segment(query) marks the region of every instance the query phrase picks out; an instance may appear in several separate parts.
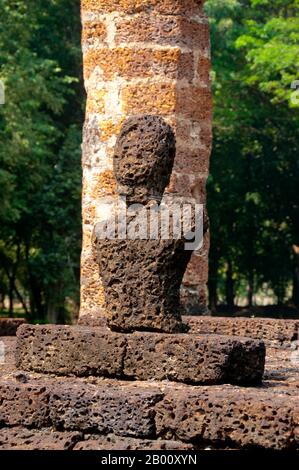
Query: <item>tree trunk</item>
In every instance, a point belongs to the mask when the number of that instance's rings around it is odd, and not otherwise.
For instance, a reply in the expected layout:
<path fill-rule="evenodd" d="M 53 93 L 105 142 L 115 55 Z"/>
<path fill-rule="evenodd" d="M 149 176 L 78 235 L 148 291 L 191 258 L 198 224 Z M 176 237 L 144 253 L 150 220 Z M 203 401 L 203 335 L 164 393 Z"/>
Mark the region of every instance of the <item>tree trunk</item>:
<path fill-rule="evenodd" d="M 25 301 L 19 290 L 17 288 L 15 284 L 14 285 L 14 290 L 20 302 L 21 303 L 27 317 L 29 317 L 29 312 Z"/>
<path fill-rule="evenodd" d="M 14 317 L 14 279 L 13 277 L 9 277 L 9 294 L 8 292 L 9 298 L 9 317 L 12 318 Z"/>
<path fill-rule="evenodd" d="M 209 307 L 211 311 L 212 312 L 216 312 L 217 308 L 218 300 L 217 286 L 218 288 L 218 259 L 213 259 L 212 252 L 211 254 L 209 268 L 208 288 L 209 298 Z"/>
<path fill-rule="evenodd" d="M 30 316 L 31 318 L 36 320 L 40 320 L 44 319 L 44 308 L 42 300 L 42 294 L 34 275 L 31 274 L 29 277 L 30 285 L 30 305 L 31 309 Z"/>
<path fill-rule="evenodd" d="M 252 270 L 249 274 L 248 279 L 248 307 L 250 307 L 250 309 L 253 305 L 254 285 L 254 275 Z"/>
<path fill-rule="evenodd" d="M 42 299 L 42 295 L 41 290 L 37 281 L 32 271 L 30 266 L 29 253 L 29 244 L 26 244 L 25 251 L 25 257 L 26 261 L 29 280 L 30 292 L 30 320 L 39 320 L 44 319 L 44 309 Z"/>
<path fill-rule="evenodd" d="M 213 278 L 215 279 L 209 279 L 208 283 L 209 303 L 209 307 L 212 313 L 216 312 L 217 308 L 218 301 L 217 288 L 218 283 L 217 278 Z"/>
<path fill-rule="evenodd" d="M 6 272 L 9 282 L 9 288 L 8 292 L 9 300 L 9 315 L 12 319 L 14 316 L 14 297 L 15 285 L 17 274 L 18 267 L 20 259 L 21 248 L 20 243 L 18 243 L 17 248 L 16 259 L 15 263 L 13 263 L 11 272 L 9 271 L 9 267 L 6 268 Z"/>
<path fill-rule="evenodd" d="M 225 292 L 226 290 L 226 303 L 229 309 L 234 309 L 235 305 L 234 302 L 234 287 L 233 272 L 232 263 L 230 259 L 227 264 L 226 279 Z"/>
<path fill-rule="evenodd" d="M 294 259 L 293 283 L 293 301 L 296 307 L 299 308 L 299 246 L 293 245 Z"/>
<path fill-rule="evenodd" d="M 47 315 L 47 322 L 51 324 L 57 324 L 58 317 L 59 311 L 57 303 L 55 301 L 55 295 L 53 300 L 48 299 L 46 307 Z"/>
<path fill-rule="evenodd" d="M 1 292 L 0 297 L 0 311 L 4 311 L 5 307 L 5 293 L 3 292 Z"/>
<path fill-rule="evenodd" d="M 46 295 L 46 301 L 47 321 L 52 324 L 65 323 L 64 305 L 63 290 L 62 283 L 49 286 L 49 295 Z"/>

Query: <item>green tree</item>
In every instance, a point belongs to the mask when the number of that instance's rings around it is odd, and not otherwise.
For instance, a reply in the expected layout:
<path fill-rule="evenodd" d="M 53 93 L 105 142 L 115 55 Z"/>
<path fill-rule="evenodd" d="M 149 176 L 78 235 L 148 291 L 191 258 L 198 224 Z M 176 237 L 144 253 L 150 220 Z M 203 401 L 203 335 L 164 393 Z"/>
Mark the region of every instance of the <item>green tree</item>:
<path fill-rule="evenodd" d="M 56 322 L 58 315 L 65 316 L 66 297 L 70 297 L 78 301 L 78 282 L 80 242 L 80 147 L 84 100 L 81 74 L 80 25 L 79 0 L 50 0 L 46 3 L 39 0 L 0 0 L 2 19 L 0 29 L 0 79 L 5 83 L 6 103 L 0 109 L 0 195 L 1 199 L 0 220 L 1 279 L 9 278 L 1 284 L 2 291 L 10 285 L 10 297 L 22 298 L 31 319 L 43 320 L 47 317 Z"/>
<path fill-rule="evenodd" d="M 252 0 L 250 6 L 252 13 L 244 23 L 246 27 L 244 33 L 236 40 L 236 46 L 245 49 L 246 55 L 247 66 L 245 70 L 244 81 L 250 85 L 255 85 L 262 91 L 272 96 L 272 100 L 275 104 L 286 100 L 291 107 L 298 107 L 299 103 L 292 100 L 292 96 L 294 92 L 291 85 L 299 79 L 299 59 L 298 55 L 299 35 L 299 0 L 276 0 L 275 2 L 268 0 Z"/>
<path fill-rule="evenodd" d="M 291 246 L 298 241 L 298 196 L 297 183 L 299 174 L 298 163 L 298 144 L 296 140 L 298 125 L 298 112 L 290 100 L 291 82 L 299 76 L 293 46 L 297 30 L 295 26 L 297 2 L 271 2 L 263 1 L 209 0 L 206 4 L 211 23 L 215 110 L 214 121 L 214 144 L 211 166 L 211 174 L 208 185 L 208 199 L 211 222 L 210 280 L 209 285 L 211 305 L 215 307 L 217 287 L 223 290 L 228 305 L 232 307 L 235 294 L 245 282 L 247 286 L 248 304 L 252 304 L 253 295 L 264 282 L 271 286 L 280 302 L 285 300 L 287 287 L 293 276 Z M 278 55 L 283 43 L 285 53 L 279 67 Z M 283 31 L 282 23 L 289 20 L 288 27 Z M 294 35 L 288 36 L 294 27 Z M 287 44 L 290 48 L 287 54 Z"/>

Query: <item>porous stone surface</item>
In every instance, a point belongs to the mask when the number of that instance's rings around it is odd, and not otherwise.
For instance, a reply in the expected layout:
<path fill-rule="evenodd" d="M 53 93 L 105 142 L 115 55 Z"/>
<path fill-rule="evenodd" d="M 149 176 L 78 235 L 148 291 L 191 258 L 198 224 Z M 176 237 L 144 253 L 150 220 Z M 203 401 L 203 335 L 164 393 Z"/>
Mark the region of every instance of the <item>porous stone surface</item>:
<path fill-rule="evenodd" d="M 136 333 L 127 336 L 127 347 L 124 362 L 124 376 L 144 380 L 152 379 L 159 380 L 169 380 L 196 384 L 239 383 L 247 384 L 260 382 L 264 371 L 265 350 L 264 343 L 245 338 L 211 335 L 204 335 L 200 336 L 187 334 L 165 335 L 146 333 Z"/>
<path fill-rule="evenodd" d="M 264 341 L 267 346 L 273 346 L 289 348 L 293 342 L 298 341 L 299 337 L 299 320 L 290 320 L 266 318 L 238 317 L 223 317 L 201 316 L 182 316 L 183 322 L 189 326 L 189 333 L 202 334 L 214 334 L 234 336 L 244 336 Z M 101 316 L 94 316 L 86 314 L 79 317 L 79 325 L 107 327 L 107 317 Z"/>
<path fill-rule="evenodd" d="M 151 199 L 160 200 L 170 179 L 176 151 L 176 143 L 174 134 L 172 128 L 162 117 L 153 115 L 141 115 L 131 117 L 127 119 L 122 126 L 115 145 L 113 162 L 118 194 L 124 195 L 129 203 L 135 203 L 146 204 Z"/>
<path fill-rule="evenodd" d="M 51 425 L 49 403 L 49 392 L 43 383 L 27 384 L 28 380 L 28 376 L 27 378 L 26 382 L 19 382 L 15 377 L 0 381 L 1 400 L 0 411 L 0 419 L 1 427 L 5 426 L 21 426 L 39 428 L 47 427 Z"/>
<path fill-rule="evenodd" d="M 0 450 L 56 450 L 72 450 L 81 437 L 81 433 L 77 432 L 56 432 L 48 429 L 38 430 L 27 429 L 20 427 L 16 427 L 12 428 L 4 428 L 0 429 Z"/>
<path fill-rule="evenodd" d="M 20 370 L 16 371 L 13 352 L 16 339 L 5 337 L 0 339 L 5 345 L 7 352 L 5 364 L 0 364 L 0 430 L 14 427 L 18 431 L 22 429 L 39 430 L 47 429 L 55 432 L 82 433 L 80 444 L 91 439 L 106 443 L 108 438 L 112 439 L 111 450 L 119 438 L 133 438 L 139 440 L 164 441 L 190 444 L 196 449 L 210 448 L 231 449 L 265 449 L 290 450 L 299 448 L 299 410 L 298 406 L 299 380 L 299 369 L 298 350 L 274 347 L 267 349 L 266 368 L 262 384 L 254 387 L 243 387 L 230 385 L 202 386 L 186 385 L 168 381 L 127 381 L 90 377 L 86 378 L 58 377 Z M 120 439 L 120 446 L 126 444 Z"/>
<path fill-rule="evenodd" d="M 22 318 L 9 318 L 4 317 L 0 318 L 0 336 L 12 336 L 16 335 L 16 332 L 19 326 L 27 322 L 26 321 L 26 320 Z"/>
<path fill-rule="evenodd" d="M 225 443 L 233 447 L 254 447 L 278 449 L 294 448 L 298 447 L 298 433 L 299 405 L 297 397 L 288 397 L 272 394 L 262 389 L 255 390 L 238 388 L 203 388 L 199 391 L 194 389 L 172 390 L 156 407 L 157 435 L 169 438 L 175 437 L 184 441 L 204 441 L 213 443 L 220 442 Z"/>
<path fill-rule="evenodd" d="M 16 359 L 17 365 L 25 369 L 28 368 L 40 372 L 51 372 L 61 375 L 88 375 L 121 376 L 123 368 L 123 359 L 125 354 L 126 344 L 126 338 L 122 335 L 106 330 L 96 328 L 82 327 L 58 326 L 52 325 L 42 326 L 24 325 L 18 333 L 18 338 L 16 352 Z"/>
<path fill-rule="evenodd" d="M 154 405 L 164 396 L 158 388 L 153 387 L 149 388 L 145 386 L 122 388 L 117 382 L 98 385 L 75 380 L 69 380 L 61 381 L 50 378 L 32 380 L 28 376 L 28 381 L 24 383 L 13 380 L 0 380 L 1 401 L 0 406 L 0 425 L 40 428 L 52 426 L 56 429 L 69 431 L 76 430 L 87 432 L 93 431 L 104 434 L 115 432 L 119 435 L 142 437 L 150 437 L 155 434 Z"/>
<path fill-rule="evenodd" d="M 243 336 L 264 340 L 268 344 L 284 345 L 286 346 L 290 345 L 292 341 L 298 340 L 299 324 L 299 320 L 272 319 L 268 318 L 217 317 L 205 316 L 200 317 L 184 316 L 184 321 L 190 328 L 190 332 L 198 334 L 217 334 Z"/>
<path fill-rule="evenodd" d="M 212 107 L 210 73 L 210 46 L 208 21 L 203 12 L 202 1 L 190 0 L 137 1 L 133 0 L 112 1 L 84 0 L 82 4 L 82 22 L 83 30 L 82 45 L 84 64 L 84 79 L 87 96 L 86 114 L 83 143 L 83 245 L 81 263 L 81 314 L 88 312 L 95 316 L 105 314 L 105 297 L 102 283 L 92 251 L 92 232 L 107 197 L 116 197 L 116 183 L 113 168 L 113 155 L 116 138 L 126 117 L 142 114 L 156 114 L 164 117 L 176 133 L 177 151 L 170 183 L 166 192 L 175 195 L 194 198 L 200 203 L 205 204 L 206 196 L 205 187 L 208 171 L 212 137 L 211 128 Z M 183 303 L 189 306 L 188 293 L 192 291 L 192 309 L 206 304 L 206 283 L 208 275 L 207 265 L 209 242 L 207 234 L 202 250 L 190 269 L 183 298 Z"/>
<path fill-rule="evenodd" d="M 107 328 L 107 317 L 98 315 L 96 316 L 88 314 L 84 314 L 86 315 L 81 315 L 78 319 L 78 323 L 76 323 L 80 326 L 87 326 L 96 327 Z"/>
<path fill-rule="evenodd" d="M 109 327 L 113 330 L 123 332 L 131 332 L 135 330 L 144 330 L 171 333 L 188 331 L 188 327 L 181 321 L 180 286 L 184 273 L 192 252 L 184 250 L 184 240 L 106 240 L 95 237 L 94 243 L 97 261 L 104 285 Z"/>
<path fill-rule="evenodd" d="M 114 171 L 117 182 L 117 190 L 120 196 L 126 196 L 126 208 L 135 203 L 140 205 L 136 213 L 123 219 L 121 232 L 126 235 L 119 240 L 120 222 L 118 218 L 118 234 L 113 239 L 101 232 L 102 224 L 98 224 L 95 229 L 93 243 L 95 255 L 104 287 L 109 326 L 113 329 L 119 331 L 147 330 L 169 332 L 187 331 L 186 326 L 181 323 L 180 286 L 188 263 L 191 257 L 192 251 L 184 249 L 185 241 L 183 233 L 177 238 L 172 238 L 171 232 L 168 239 L 164 239 L 160 229 L 155 235 L 155 239 L 150 239 L 151 206 L 155 204 L 158 223 L 161 223 L 162 208 L 160 202 L 171 174 L 175 153 L 175 138 L 171 128 L 162 117 L 150 115 L 130 117 L 125 121 L 118 136 L 114 153 Z M 138 236 L 138 239 L 132 239 L 128 234 L 130 224 L 135 224 L 140 227 L 143 221 L 148 235 Z M 179 216 L 183 227 L 183 215 Z M 173 222 L 169 220 L 167 225 L 172 226 Z"/>
<path fill-rule="evenodd" d="M 74 450 L 192 450 L 193 446 L 190 444 L 178 441 L 164 440 L 158 440 L 138 439 L 113 435 L 95 437 L 97 436 L 87 436 L 85 440 L 75 445 Z"/>
<path fill-rule="evenodd" d="M 259 382 L 262 378 L 264 367 L 265 350 L 263 342 L 246 338 L 212 335 L 143 333 L 123 334 L 112 332 L 108 329 L 81 327 L 55 326 L 36 326 L 24 325 L 18 332 L 16 355 L 17 366 L 22 369 L 62 375 L 123 377 L 131 379 L 148 380 L 170 380 L 195 384 L 238 383 L 246 384 Z"/>
<path fill-rule="evenodd" d="M 157 10 L 159 13 L 166 14 L 170 14 L 181 13 L 186 14 L 199 12 L 199 8 L 202 4 L 204 0 L 184 0 L 184 3 L 180 0 L 110 0 L 109 2 L 106 0 L 82 0 L 82 4 L 83 8 L 93 11 L 104 13 L 109 13 L 119 9 L 122 12 L 130 14 L 143 11 L 150 12 Z"/>

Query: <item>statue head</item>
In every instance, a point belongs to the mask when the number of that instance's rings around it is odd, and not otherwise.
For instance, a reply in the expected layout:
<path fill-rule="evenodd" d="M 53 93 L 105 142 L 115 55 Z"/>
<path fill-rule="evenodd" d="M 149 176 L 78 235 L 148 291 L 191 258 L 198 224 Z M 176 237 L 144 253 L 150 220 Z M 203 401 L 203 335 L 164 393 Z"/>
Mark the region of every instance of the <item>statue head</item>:
<path fill-rule="evenodd" d="M 145 203 L 150 200 L 160 200 L 169 181 L 173 166 L 175 155 L 175 138 L 173 130 L 162 117 L 153 115 L 142 115 L 128 118 L 124 123 L 118 136 L 114 153 L 114 172 L 117 183 L 117 188 L 119 195 L 126 196 L 128 202 L 133 203 Z"/>

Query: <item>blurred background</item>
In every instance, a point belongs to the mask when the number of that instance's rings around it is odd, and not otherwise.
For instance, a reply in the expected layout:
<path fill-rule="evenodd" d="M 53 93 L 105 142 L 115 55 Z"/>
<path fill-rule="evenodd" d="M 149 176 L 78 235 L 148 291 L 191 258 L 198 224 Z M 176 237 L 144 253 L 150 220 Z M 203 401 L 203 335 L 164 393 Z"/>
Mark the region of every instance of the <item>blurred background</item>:
<path fill-rule="evenodd" d="M 299 0 L 206 0 L 206 9 L 211 24 L 214 106 L 214 141 L 208 185 L 208 206 L 211 224 L 210 274 L 208 288 L 211 313 L 219 315 L 255 315 L 291 318 L 299 316 Z M 78 316 L 81 230 L 81 136 L 84 117 L 85 96 L 82 77 L 80 0 L 0 0 L 0 86 L 5 93 L 5 102 L 0 107 L 0 316 L 26 316 L 30 322 L 71 322 Z"/>

